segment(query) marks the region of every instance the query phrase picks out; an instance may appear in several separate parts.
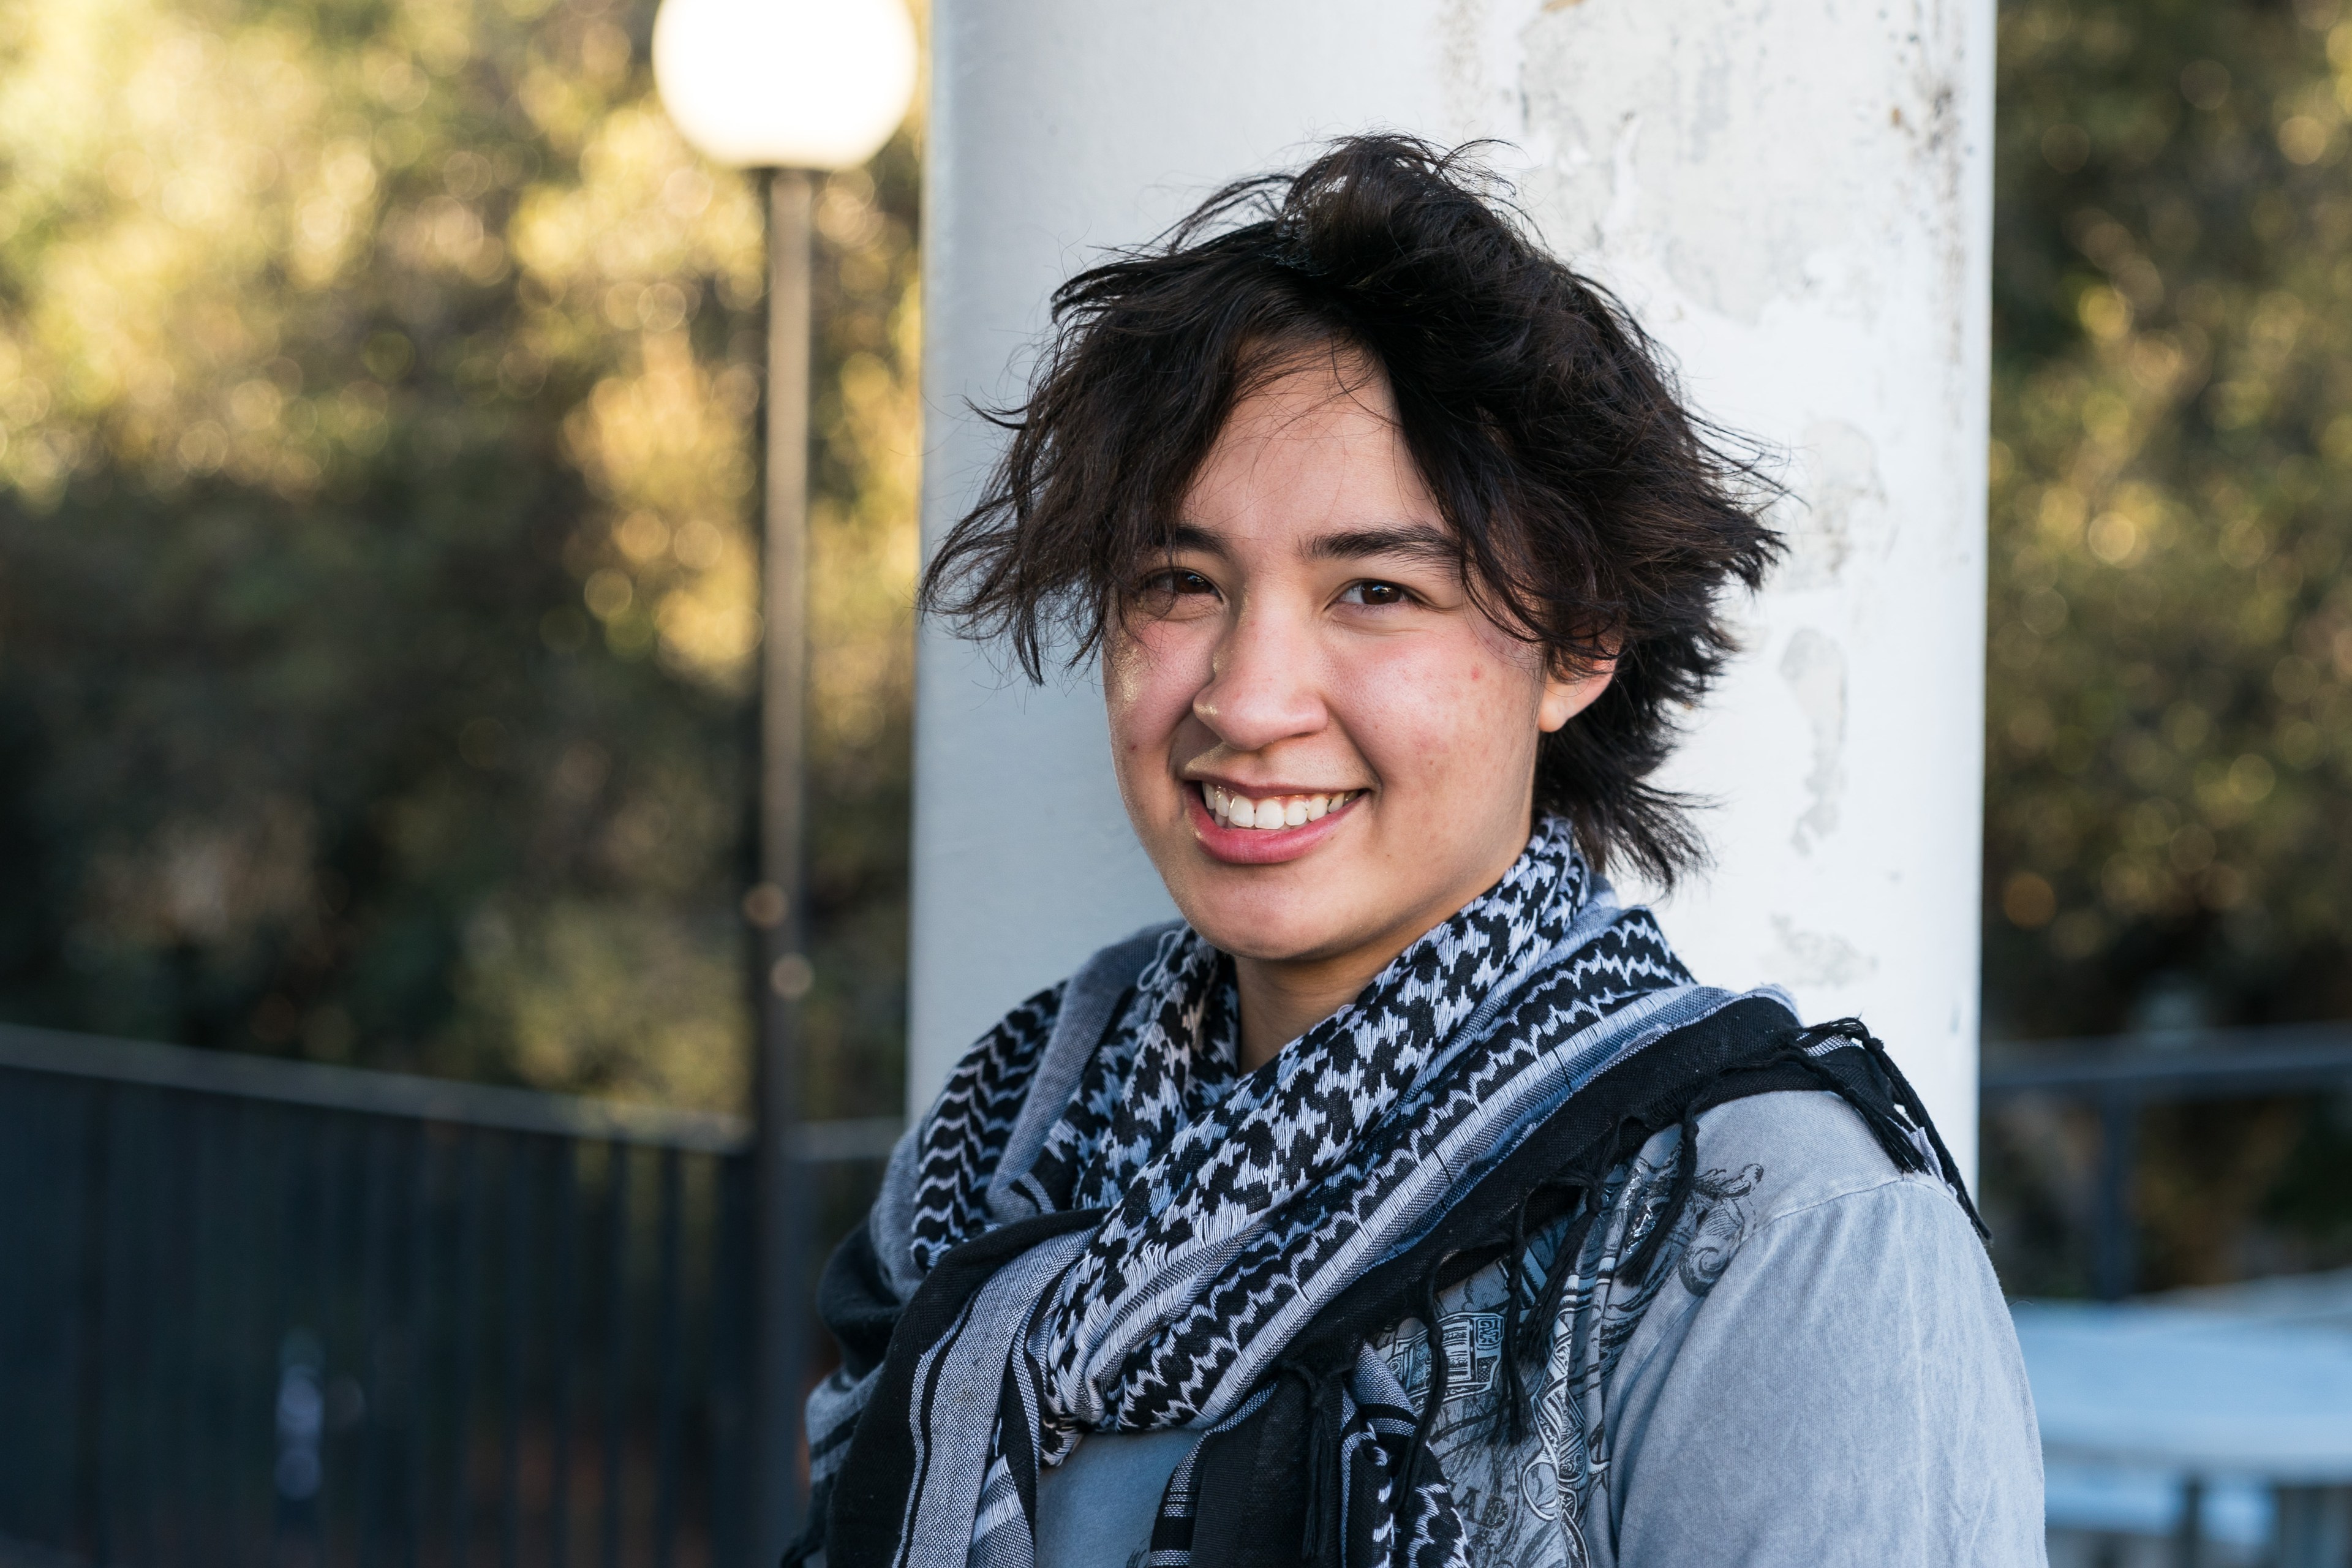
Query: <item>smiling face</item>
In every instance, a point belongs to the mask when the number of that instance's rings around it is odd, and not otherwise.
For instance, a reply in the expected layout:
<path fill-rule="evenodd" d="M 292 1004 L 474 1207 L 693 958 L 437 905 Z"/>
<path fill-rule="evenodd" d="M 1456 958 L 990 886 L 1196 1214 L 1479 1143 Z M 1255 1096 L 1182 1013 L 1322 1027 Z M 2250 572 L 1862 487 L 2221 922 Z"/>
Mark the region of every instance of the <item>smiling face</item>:
<path fill-rule="evenodd" d="M 1529 835 L 1538 742 L 1600 695 L 1609 673 L 1555 674 L 1541 650 L 1495 625 L 1466 590 L 1449 532 L 1397 429 L 1388 387 L 1376 373 L 1317 354 L 1239 404 L 1190 487 L 1167 558 L 1149 564 L 1107 639 L 1105 682 L 1117 775 L 1134 827 L 1187 921 L 1237 962 L 1245 1060 L 1253 1065 L 1348 1000 L 1398 952 L 1488 888 L 1520 853 Z"/>

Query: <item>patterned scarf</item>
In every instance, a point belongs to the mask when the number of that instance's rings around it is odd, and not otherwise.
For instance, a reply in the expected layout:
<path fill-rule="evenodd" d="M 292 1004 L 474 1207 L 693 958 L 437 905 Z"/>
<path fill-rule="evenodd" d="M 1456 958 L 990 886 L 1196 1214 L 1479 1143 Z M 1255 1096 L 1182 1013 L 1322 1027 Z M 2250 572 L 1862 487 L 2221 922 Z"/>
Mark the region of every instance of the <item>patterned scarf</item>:
<path fill-rule="evenodd" d="M 1029 1564 L 1035 1478 L 1087 1433 L 1192 1426 L 1211 1439 L 1253 1416 L 1296 1366 L 1284 1358 L 1313 1319 L 1370 1270 L 1429 1237 L 1457 1200 L 1579 1089 L 1646 1045 L 1738 1000 L 1693 984 L 1646 910 L 1623 910 L 1576 853 L 1565 825 L 1546 820 L 1497 885 L 1407 948 L 1350 1003 L 1255 1072 L 1240 1070 L 1231 962 L 1187 928 L 1165 932 L 1110 1018 L 1074 1019 L 1075 992 L 1057 987 L 1019 1006 L 974 1047 L 898 1157 L 859 1256 L 846 1264 L 889 1315 L 887 1364 L 847 1365 L 810 1403 L 813 1478 L 833 1499 L 828 1564 Z M 1336 1463 L 1338 1494 L 1309 1503 L 1309 1557 L 1349 1563 L 1462 1563 L 1464 1534 L 1440 1471 L 1417 1441 L 1415 1414 L 1384 1363 L 1366 1351 L 1314 1384 L 1318 1430 Z M 1171 1481 L 1152 1546 L 1156 1568 L 1192 1561 L 1192 1461 Z"/>

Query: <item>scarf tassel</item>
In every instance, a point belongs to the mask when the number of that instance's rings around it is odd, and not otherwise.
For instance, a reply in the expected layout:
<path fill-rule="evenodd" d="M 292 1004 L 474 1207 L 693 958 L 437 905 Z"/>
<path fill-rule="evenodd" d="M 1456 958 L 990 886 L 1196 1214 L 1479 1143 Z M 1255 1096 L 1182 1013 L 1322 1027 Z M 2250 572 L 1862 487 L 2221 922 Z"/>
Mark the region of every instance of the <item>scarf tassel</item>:
<path fill-rule="evenodd" d="M 1523 1443 L 1527 1436 L 1529 1400 L 1519 1365 L 1519 1339 L 1522 1314 L 1521 1301 L 1527 1251 L 1526 1220 L 1532 1192 L 1513 1209 L 1507 1301 L 1501 1333 L 1501 1361 L 1506 1384 L 1506 1434 L 1512 1445 Z"/>
<path fill-rule="evenodd" d="M 1957 1173 L 1958 1167 L 1927 1109 L 1882 1042 L 1857 1018 L 1849 1017 L 1796 1031 L 1790 1038 L 1790 1057 L 1855 1110 L 1897 1169 L 1937 1177 L 1952 1191 L 1979 1237 L 1990 1242 L 1990 1230 Z M 1879 1081 L 1867 1088 L 1857 1085 L 1811 1049 L 1832 1039 L 1843 1039 L 1861 1049 Z M 1916 1140 L 1923 1131 L 1938 1169 L 1933 1169 Z"/>
<path fill-rule="evenodd" d="M 1561 1236 L 1548 1279 L 1522 1313 L 1514 1294 L 1511 1311 L 1505 1320 L 1507 1403 L 1502 1414 L 1514 1443 L 1523 1441 L 1532 1416 L 1531 1400 L 1527 1389 L 1528 1363 L 1545 1352 L 1549 1343 L 1549 1327 L 1556 1321 L 1568 1285 L 1576 1272 L 1584 1239 L 1597 1215 L 1590 1176 L 1570 1173 L 1543 1185 L 1572 1189 L 1577 1195 L 1568 1226 Z M 1525 1324 L 1533 1324 L 1537 1331 L 1521 1342 Z M 1524 1250 L 1523 1223 L 1513 1239 Z"/>
<path fill-rule="evenodd" d="M 1649 1276 L 1666 1242 L 1679 1224 L 1695 1188 L 1697 1173 L 1696 1122 L 1696 1110 L 1685 1111 L 1680 1121 L 1680 1137 L 1676 1152 L 1675 1173 L 1666 1198 L 1654 1215 L 1648 1230 L 1626 1257 L 1618 1270 L 1620 1277 L 1638 1287 L 1649 1283 Z"/>
<path fill-rule="evenodd" d="M 1341 1389 L 1339 1378 L 1293 1365 L 1290 1369 L 1304 1382 L 1308 1404 L 1309 1438 L 1306 1459 L 1305 1521 L 1300 1551 L 1302 1562 L 1316 1564 L 1337 1562 L 1345 1522 L 1340 1519 L 1345 1481 L 1341 1474 Z"/>
<path fill-rule="evenodd" d="M 1435 1422 L 1443 1413 L 1450 1371 L 1437 1310 L 1438 1275 L 1443 1258 L 1434 1259 L 1421 1281 L 1421 1313 L 1424 1328 L 1426 1370 L 1421 1410 L 1399 1474 L 1396 1492 L 1400 1501 L 1397 1523 L 1397 1539 L 1400 1549 L 1411 1539 L 1412 1502 L 1418 1498 L 1416 1478 Z"/>

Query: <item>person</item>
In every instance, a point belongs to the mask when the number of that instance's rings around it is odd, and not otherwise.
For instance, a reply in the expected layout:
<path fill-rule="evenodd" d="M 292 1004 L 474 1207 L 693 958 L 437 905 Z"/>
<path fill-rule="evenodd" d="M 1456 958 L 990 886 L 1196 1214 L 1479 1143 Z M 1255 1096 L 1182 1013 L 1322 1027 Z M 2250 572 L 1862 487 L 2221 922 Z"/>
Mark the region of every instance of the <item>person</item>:
<path fill-rule="evenodd" d="M 1733 651 L 1722 601 L 1759 584 L 1779 550 L 1760 459 L 1683 406 L 1657 352 L 1613 299 L 1540 248 L 1496 182 L 1464 153 L 1371 135 L 1336 142 L 1299 172 L 1232 185 L 1153 246 L 1117 255 L 1057 291 L 1053 335 L 991 481 L 927 569 L 926 607 L 1009 646 L 1033 679 L 1054 659 L 1098 658 L 1116 774 L 1129 816 L 1183 920 L 1114 943 L 988 1031 L 896 1151 L 873 1212 L 828 1265 L 820 1300 L 844 1358 L 808 1405 L 814 1522 L 796 1556 L 838 1568 L 908 1564 L 1524 1564 L 1527 1568 L 2042 1563 L 2039 1444 L 2015 1338 L 1949 1154 L 1885 1051 L 1853 1019 L 1805 1029 L 1781 991 L 1733 994 L 1695 981 L 1645 910 L 1619 906 L 1603 871 L 1628 866 L 1664 883 L 1702 856 L 1689 805 L 1653 782 L 1683 712 Z"/>

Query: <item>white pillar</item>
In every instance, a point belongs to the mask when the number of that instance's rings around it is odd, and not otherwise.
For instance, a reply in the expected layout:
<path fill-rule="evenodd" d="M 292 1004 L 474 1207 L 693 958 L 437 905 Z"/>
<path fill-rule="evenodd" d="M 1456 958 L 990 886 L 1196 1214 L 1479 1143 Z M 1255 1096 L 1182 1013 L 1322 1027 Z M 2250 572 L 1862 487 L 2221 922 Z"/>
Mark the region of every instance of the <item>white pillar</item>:
<path fill-rule="evenodd" d="M 1190 0 L 1179 6 L 1095 0 L 936 0 L 926 237 L 927 542 L 961 514 L 997 441 L 961 404 L 1016 396 L 1050 289 L 1104 247 L 1145 239 L 1225 178 L 1297 162 L 1330 133 L 1391 127 L 1447 142 L 1487 136 L 1549 245 L 1616 289 L 1676 359 L 1702 413 L 1782 449 L 1799 501 L 1781 516 L 1793 556 L 1742 618 L 1747 650 L 1672 766 L 1671 782 L 1722 802 L 1702 818 L 1717 866 L 1660 907 L 1667 930 L 1704 980 L 1789 984 L 1811 1020 L 1858 1012 L 1890 1043 L 1972 1171 L 1977 1030 L 1992 0 Z M 1084 678 L 1035 691 L 936 628 L 925 629 L 919 667 L 910 1100 L 925 1104 L 964 1045 L 1009 1005 L 1169 905 L 1128 830 L 1111 783 L 1097 689 Z"/>

